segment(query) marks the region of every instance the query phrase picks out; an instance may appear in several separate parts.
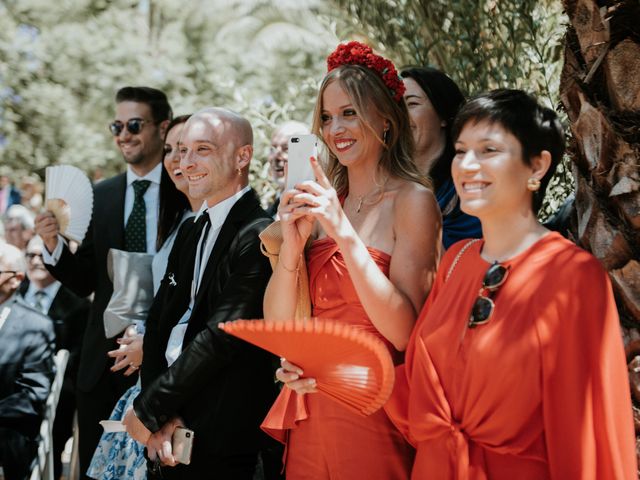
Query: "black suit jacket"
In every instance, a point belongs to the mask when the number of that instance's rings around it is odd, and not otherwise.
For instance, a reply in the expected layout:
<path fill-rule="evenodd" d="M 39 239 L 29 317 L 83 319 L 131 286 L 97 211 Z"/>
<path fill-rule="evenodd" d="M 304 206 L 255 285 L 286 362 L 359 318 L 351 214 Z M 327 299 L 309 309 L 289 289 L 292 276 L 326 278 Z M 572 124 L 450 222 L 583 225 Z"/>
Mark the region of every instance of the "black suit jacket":
<path fill-rule="evenodd" d="M 184 478 L 211 478 L 225 458 L 248 459 L 253 463 L 263 440 L 259 427 L 277 393 L 273 380 L 272 357 L 264 351 L 224 333 L 218 327 L 218 323 L 243 318 L 261 318 L 263 297 L 271 272 L 268 260 L 260 251 L 258 234 L 273 220 L 262 210 L 254 191 L 249 191 L 235 204 L 223 225 L 207 264 L 185 335 L 182 354 L 168 369 L 165 357 L 165 351 L 171 331 L 188 307 L 198 238 L 194 222 L 186 221 L 179 232 L 168 262 L 166 273 L 147 320 L 144 347 L 144 361 L 142 367 L 142 391 L 134 403 L 136 414 L 151 431 L 156 432 L 171 417 L 180 416 L 195 433 L 192 463 L 189 467 L 182 466 Z M 175 478 L 175 468 L 169 474 Z"/>
<path fill-rule="evenodd" d="M 94 189 L 94 202 L 92 219 L 87 234 L 75 255 L 65 246 L 61 257 L 55 266 L 46 265 L 50 272 L 67 287 L 80 297 L 86 297 L 94 292 L 94 297 L 89 318 L 83 338 L 77 385 L 80 390 L 87 392 L 94 387 L 107 367 L 107 351 L 118 348 L 115 339 L 106 339 L 104 331 L 103 314 L 113 292 L 113 286 L 107 274 L 107 255 L 110 248 L 124 249 L 124 201 L 126 186 L 126 174 L 124 173 L 98 183 Z"/>
<path fill-rule="evenodd" d="M 0 312 L 6 305 L 12 309 L 0 331 L 0 427 L 14 430 L 29 438 L 36 438 L 39 432 L 45 402 L 49 393 L 54 374 L 54 337 L 53 326 L 48 318 L 27 305 L 18 295 L 0 305 Z"/>
<path fill-rule="evenodd" d="M 79 362 L 82 340 L 89 316 L 91 303 L 88 299 L 79 297 L 63 285 L 61 285 L 46 314 L 53 323 L 55 338 L 55 350 L 65 349 L 69 351 L 69 357 L 65 374 L 65 379 L 70 379 L 75 386 Z M 23 299 L 27 292 L 30 282 L 26 277 L 20 287 L 19 292 Z"/>

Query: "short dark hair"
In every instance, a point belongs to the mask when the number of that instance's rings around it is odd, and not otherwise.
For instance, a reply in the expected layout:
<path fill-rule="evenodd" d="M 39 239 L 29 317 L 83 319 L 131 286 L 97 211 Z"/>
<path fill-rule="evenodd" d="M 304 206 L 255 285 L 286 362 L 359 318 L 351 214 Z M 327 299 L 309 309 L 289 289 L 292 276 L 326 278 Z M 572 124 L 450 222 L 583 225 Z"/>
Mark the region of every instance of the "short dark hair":
<path fill-rule="evenodd" d="M 412 78 L 424 92 L 433 106 L 441 121 L 445 121 L 445 147 L 441 155 L 434 162 L 430 169 L 429 175 L 432 179 L 436 190 L 451 177 L 451 165 L 455 152 L 451 130 L 454 118 L 456 114 L 465 101 L 465 97 L 456 83 L 442 71 L 432 67 L 406 67 L 400 72 L 401 78 Z"/>
<path fill-rule="evenodd" d="M 115 99 L 116 103 L 120 103 L 125 101 L 129 101 L 147 104 L 150 108 L 154 122 L 158 123 L 167 120 L 171 120 L 172 116 L 172 110 L 165 93 L 157 89 L 151 87 L 137 86 L 139 87 L 127 86 L 118 90 Z"/>
<path fill-rule="evenodd" d="M 549 151 L 551 155 L 551 165 L 541 181 L 541 187 L 533 196 L 533 209 L 536 214 L 541 207 L 546 189 L 563 155 L 565 147 L 565 138 L 563 128 L 555 112 L 551 109 L 541 105 L 534 96 L 521 90 L 511 89 L 497 89 L 474 97 L 462 108 L 455 119 L 453 127 L 453 138 L 457 139 L 464 126 L 470 122 L 477 123 L 483 121 L 498 124 L 513 135 L 521 143 L 523 160 L 526 165 L 530 165 L 533 157 L 537 156 L 544 150 Z"/>

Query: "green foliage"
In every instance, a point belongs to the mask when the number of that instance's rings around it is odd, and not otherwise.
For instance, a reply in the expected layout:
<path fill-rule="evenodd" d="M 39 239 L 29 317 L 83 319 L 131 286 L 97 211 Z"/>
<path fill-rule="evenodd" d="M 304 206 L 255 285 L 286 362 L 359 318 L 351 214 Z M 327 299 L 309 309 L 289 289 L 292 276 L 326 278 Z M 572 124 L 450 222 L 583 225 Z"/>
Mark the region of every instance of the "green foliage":
<path fill-rule="evenodd" d="M 113 95 L 120 86 L 148 84 L 167 91 L 176 114 L 191 112 L 208 105 L 226 106 L 247 115 L 255 128 L 255 160 L 251 173 L 252 184 L 267 196 L 273 193 L 266 163 L 268 138 L 275 124 L 287 119 L 309 121 L 318 83 L 325 71 L 324 58 L 338 43 L 334 30 L 345 40 L 361 36 L 400 65 L 432 64 L 446 71 L 470 94 L 505 85 L 534 91 L 550 105 L 557 105 L 564 16 L 559 3 L 551 0 L 468 0 L 453 2 L 446 0 L 300 0 L 192 0 L 186 3 L 178 0 L 6 0 L 0 3 L 0 162 L 19 175 L 57 163 L 74 164 L 89 172 L 99 168 L 109 174 L 124 168 L 106 127 L 113 115 Z M 554 181 L 544 216 L 566 195 L 573 181 L 565 164 Z"/>
<path fill-rule="evenodd" d="M 553 0 L 460 0 L 335 0 L 337 4 L 349 12 L 337 26 L 341 37 L 363 36 L 380 51 L 390 56 L 399 65 L 433 65 L 450 75 L 466 93 L 471 95 L 496 88 L 519 88 L 532 92 L 550 107 L 559 106 L 559 82 L 562 65 L 562 44 L 566 20 L 560 2 Z M 567 163 L 561 166 L 553 181 L 541 217 L 549 216 L 574 187 Z"/>
<path fill-rule="evenodd" d="M 324 58 L 337 42 L 336 36 L 316 17 L 323 15 L 326 4 L 316 0 L 288 1 L 277 4 L 256 0 L 193 0 L 189 2 L 174 0 L 67 0 L 60 2 L 41 0 L 15 0 L 0 3 L 0 161 L 18 175 L 57 163 L 73 164 L 89 172 L 99 168 L 110 174 L 123 169 L 124 165 L 107 129 L 113 114 L 113 98 L 117 89 L 125 85 L 151 85 L 166 91 L 176 114 L 188 113 L 209 105 L 229 107 L 247 116 L 255 130 L 255 158 L 251 175 L 254 186 L 268 193 L 271 188 L 265 163 L 269 136 L 275 124 L 288 119 L 309 120 L 318 83 L 324 72 Z"/>

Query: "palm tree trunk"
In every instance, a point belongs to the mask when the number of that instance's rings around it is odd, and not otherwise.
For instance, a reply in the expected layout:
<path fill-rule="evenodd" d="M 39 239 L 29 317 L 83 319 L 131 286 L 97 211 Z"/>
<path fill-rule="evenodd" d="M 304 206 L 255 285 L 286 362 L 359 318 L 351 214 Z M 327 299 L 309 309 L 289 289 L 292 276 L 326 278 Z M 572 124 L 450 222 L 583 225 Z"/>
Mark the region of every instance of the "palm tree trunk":
<path fill-rule="evenodd" d="M 637 436 L 640 431 L 640 309 L 640 3 L 636 0 L 563 0 L 563 5 L 570 21 L 566 37 L 564 66 L 560 86 L 561 100 L 571 123 L 572 139 L 570 149 L 576 181 L 576 208 L 577 220 L 572 232 L 577 242 L 596 256 L 610 274 L 620 313 L 622 333 L 630 368 L 630 379 Z"/>

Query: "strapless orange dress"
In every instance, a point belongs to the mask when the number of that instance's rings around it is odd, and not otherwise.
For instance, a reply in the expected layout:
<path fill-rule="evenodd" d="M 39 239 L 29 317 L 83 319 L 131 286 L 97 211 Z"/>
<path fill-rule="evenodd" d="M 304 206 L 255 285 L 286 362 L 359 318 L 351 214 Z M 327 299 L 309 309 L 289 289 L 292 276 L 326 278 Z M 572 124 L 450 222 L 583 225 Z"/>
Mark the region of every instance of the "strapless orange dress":
<path fill-rule="evenodd" d="M 355 479 L 382 480 L 406 480 L 410 475 L 414 452 L 402 435 L 393 425 L 382 408 L 368 417 L 355 414 L 334 400 L 319 393 L 299 395 L 285 386 L 262 424 L 263 430 L 287 446 L 285 453 L 286 476 L 288 480 L 314 479 L 351 480 Z M 328 237 L 314 242 L 307 254 L 307 260 L 313 316 L 343 321 L 373 334 L 385 341 L 395 359 L 399 359 L 400 355 L 372 324 L 359 300 L 342 256 L 334 240 Z M 368 248 L 370 255 L 382 271 L 388 276 L 390 255 L 373 248 Z"/>

